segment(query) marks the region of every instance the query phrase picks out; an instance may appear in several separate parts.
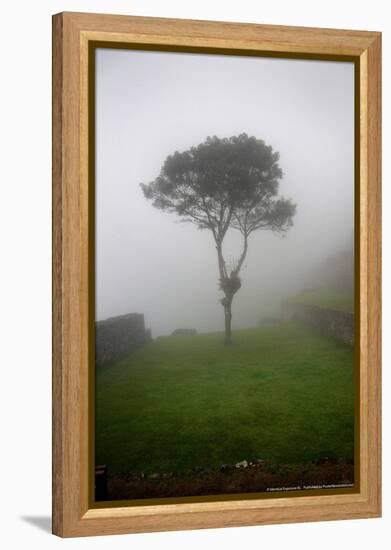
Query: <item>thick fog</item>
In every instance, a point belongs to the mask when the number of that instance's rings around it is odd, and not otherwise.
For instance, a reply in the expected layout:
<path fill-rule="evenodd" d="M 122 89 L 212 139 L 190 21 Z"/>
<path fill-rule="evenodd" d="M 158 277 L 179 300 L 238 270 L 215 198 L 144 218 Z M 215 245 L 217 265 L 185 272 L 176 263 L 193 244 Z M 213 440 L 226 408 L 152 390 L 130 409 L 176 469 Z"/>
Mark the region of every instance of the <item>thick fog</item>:
<path fill-rule="evenodd" d="M 189 223 L 179 223 L 179 217 L 155 209 L 142 193 L 139 182 L 148 183 L 157 177 L 165 158 L 176 150 L 182 151 L 205 140 L 207 136 L 230 137 L 244 132 L 263 140 L 280 153 L 280 165 L 284 174 L 280 187 L 280 194 L 298 204 L 293 226 L 284 238 L 267 231 L 254 232 L 250 237 L 248 257 L 241 272 L 242 286 L 233 301 L 233 328 L 256 326 L 260 317 L 277 313 L 283 299 L 303 289 L 308 282 L 308 273 L 315 272 L 332 255 L 352 244 L 354 218 L 354 64 L 337 62 L 132 51 L 99 49 L 96 53 L 96 320 L 137 311 L 145 315 L 146 326 L 151 328 L 153 337 L 170 333 L 177 328 L 195 328 L 199 331 L 223 330 L 223 310 L 219 300 L 217 256 L 212 234 Z M 232 230 L 224 240 L 227 256 L 239 254 L 240 234 Z"/>

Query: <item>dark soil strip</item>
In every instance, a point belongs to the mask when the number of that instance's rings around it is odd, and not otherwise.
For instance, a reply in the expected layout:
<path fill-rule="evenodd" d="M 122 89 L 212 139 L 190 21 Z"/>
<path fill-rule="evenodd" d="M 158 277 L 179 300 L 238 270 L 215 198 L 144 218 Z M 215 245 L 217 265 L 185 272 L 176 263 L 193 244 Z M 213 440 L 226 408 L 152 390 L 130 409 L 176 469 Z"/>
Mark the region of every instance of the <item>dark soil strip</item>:
<path fill-rule="evenodd" d="M 354 484 L 354 465 L 350 462 L 330 461 L 326 460 L 315 463 L 290 465 L 277 465 L 254 464 L 244 468 L 223 465 L 220 469 L 194 470 L 186 474 L 153 474 L 149 476 L 131 474 L 122 476 L 111 475 L 108 470 L 107 485 L 107 500 L 123 500 L 211 495 L 284 491 L 310 489 L 345 488 Z"/>

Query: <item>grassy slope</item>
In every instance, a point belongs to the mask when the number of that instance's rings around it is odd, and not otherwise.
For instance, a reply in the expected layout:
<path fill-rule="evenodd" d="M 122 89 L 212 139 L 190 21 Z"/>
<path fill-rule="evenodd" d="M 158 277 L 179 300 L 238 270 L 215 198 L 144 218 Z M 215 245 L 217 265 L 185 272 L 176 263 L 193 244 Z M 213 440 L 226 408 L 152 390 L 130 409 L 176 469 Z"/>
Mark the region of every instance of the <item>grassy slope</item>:
<path fill-rule="evenodd" d="M 194 336 L 163 337 L 112 365 L 97 375 L 96 422 L 96 463 L 106 463 L 112 472 L 162 472 L 186 470 L 195 466 L 209 467 L 259 458 L 282 463 L 297 463 L 321 457 L 349 458 L 353 457 L 353 353 L 349 347 L 313 333 L 307 328 L 295 323 L 238 331 L 234 334 L 236 345 L 223 347 L 221 334 L 206 334 Z"/>
<path fill-rule="evenodd" d="M 354 309 L 354 300 L 353 295 L 335 290 L 321 290 L 317 291 L 310 291 L 299 294 L 289 299 L 290 302 L 299 303 L 309 305 L 313 305 L 326 308 L 353 313 Z"/>

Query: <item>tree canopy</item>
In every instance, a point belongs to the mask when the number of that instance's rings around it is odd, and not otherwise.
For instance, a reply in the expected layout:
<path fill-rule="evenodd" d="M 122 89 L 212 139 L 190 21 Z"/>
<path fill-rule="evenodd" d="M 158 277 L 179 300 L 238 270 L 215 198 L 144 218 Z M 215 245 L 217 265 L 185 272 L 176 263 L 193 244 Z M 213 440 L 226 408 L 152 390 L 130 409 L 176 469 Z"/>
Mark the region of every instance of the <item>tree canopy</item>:
<path fill-rule="evenodd" d="M 292 226 L 296 208 L 292 201 L 279 196 L 279 184 L 283 175 L 279 163 L 279 154 L 263 141 L 244 133 L 228 138 L 208 137 L 206 141 L 183 152 L 176 152 L 166 158 L 158 177 L 148 184 L 141 184 L 145 197 L 152 201 L 153 206 L 164 211 L 177 214 L 183 220 L 194 224 L 200 229 L 211 230 L 216 245 L 220 277 L 220 287 L 225 295 L 222 301 L 223 306 L 229 305 L 229 314 L 233 296 L 239 289 L 241 285 L 239 274 L 248 250 L 248 238 L 253 231 L 268 230 L 283 234 Z M 243 237 L 243 249 L 234 264 L 228 267 L 223 255 L 222 244 L 229 228 L 240 231 Z"/>

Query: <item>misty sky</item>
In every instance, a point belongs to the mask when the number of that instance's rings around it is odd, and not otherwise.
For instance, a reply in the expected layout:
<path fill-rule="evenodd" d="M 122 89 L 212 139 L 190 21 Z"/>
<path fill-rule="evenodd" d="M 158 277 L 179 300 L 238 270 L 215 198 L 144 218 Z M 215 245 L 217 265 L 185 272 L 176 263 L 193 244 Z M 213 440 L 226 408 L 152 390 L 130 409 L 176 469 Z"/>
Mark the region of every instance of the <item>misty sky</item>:
<path fill-rule="evenodd" d="M 210 232 L 198 230 L 193 224 L 178 223 L 179 217 L 155 209 L 142 193 L 139 182 L 148 183 L 157 177 L 167 155 L 199 144 L 209 135 L 228 137 L 245 132 L 265 141 L 280 153 L 280 165 L 284 173 L 279 193 L 298 204 L 293 226 L 284 239 L 264 230 L 251 234 L 248 256 L 241 274 L 242 286 L 233 301 L 233 328 L 254 326 L 260 317 L 277 311 L 282 299 L 302 289 L 305 272 L 325 260 L 328 255 L 350 242 L 354 224 L 354 67 L 352 63 L 227 56 L 98 49 L 96 66 L 96 320 L 124 313 L 144 312 L 146 324 L 155 336 L 167 334 L 180 327 L 195 328 L 200 331 L 223 330 L 223 309 L 219 302 L 218 273 L 215 245 Z M 240 234 L 232 231 L 227 235 L 225 247 L 228 255 L 239 253 Z"/>

